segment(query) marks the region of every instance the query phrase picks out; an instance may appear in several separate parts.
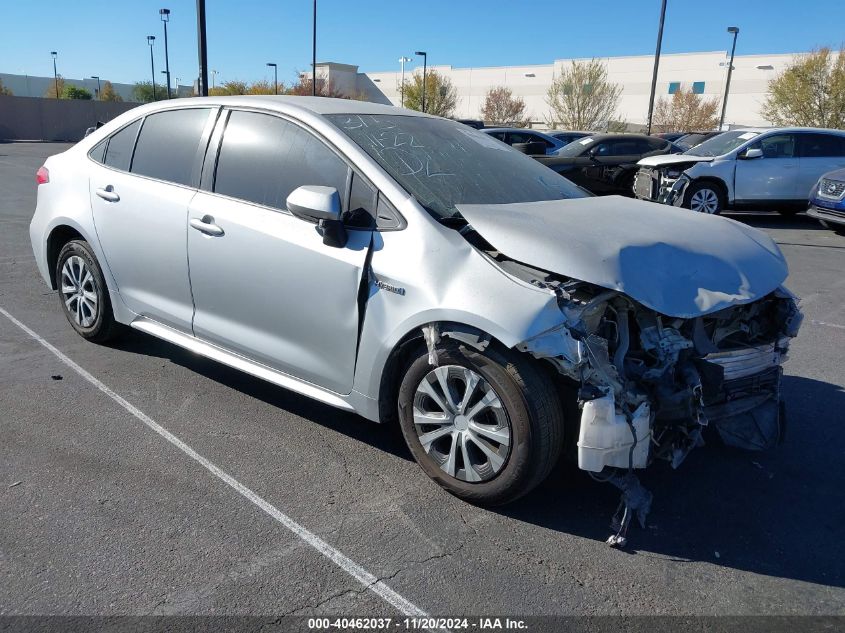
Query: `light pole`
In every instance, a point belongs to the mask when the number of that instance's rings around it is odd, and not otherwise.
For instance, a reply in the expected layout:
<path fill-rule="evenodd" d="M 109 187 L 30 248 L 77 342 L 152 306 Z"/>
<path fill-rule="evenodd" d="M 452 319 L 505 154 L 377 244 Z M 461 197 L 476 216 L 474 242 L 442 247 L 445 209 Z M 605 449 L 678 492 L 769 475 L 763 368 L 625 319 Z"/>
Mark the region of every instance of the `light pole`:
<path fill-rule="evenodd" d="M 91 79 L 96 79 L 97 81 L 97 94 L 96 96 L 98 100 L 101 92 L 100 77 L 98 76 L 91 76 Z"/>
<path fill-rule="evenodd" d="M 413 59 L 403 56 L 398 59 L 401 65 L 401 88 L 400 86 L 401 102 L 400 107 L 404 107 L 404 86 L 405 62 L 411 62 Z"/>
<path fill-rule="evenodd" d="M 277 64 L 275 63 L 267 63 L 266 65 L 269 67 L 273 67 L 274 71 L 274 94 L 278 96 L 278 87 L 277 68 Z"/>
<path fill-rule="evenodd" d="M 53 59 L 54 73 L 54 80 L 56 96 L 57 100 L 59 97 L 58 79 L 56 62 L 57 56 L 57 51 L 50 51 Z"/>
<path fill-rule="evenodd" d="M 666 8 L 667 0 L 662 0 L 657 42 L 654 62 L 653 73 L 649 102 L 647 129 L 647 134 L 651 135 L 654 102 L 660 55 L 661 51 L 663 30 L 664 26 Z"/>
<path fill-rule="evenodd" d="M 312 96 L 316 96 L 316 47 L 317 25 L 317 0 L 313 0 L 313 10 L 312 33 Z"/>
<path fill-rule="evenodd" d="M 206 29 L 206 11 L 205 0 L 197 0 L 197 30 L 198 36 L 197 40 L 198 46 L 199 76 L 199 96 L 208 96 L 207 34 Z"/>
<path fill-rule="evenodd" d="M 169 65 L 168 42 L 167 24 L 168 24 L 170 17 L 170 9 L 162 8 L 159 12 L 164 26 L 165 59 L 166 68 L 165 71 L 167 82 L 167 98 L 171 99 L 171 87 Z"/>
<path fill-rule="evenodd" d="M 175 77 L 175 84 L 176 96 L 178 99 L 179 95 L 179 89 L 180 79 L 179 77 Z"/>
<path fill-rule="evenodd" d="M 150 48 L 151 74 L 152 72 L 152 85 L 153 101 L 157 100 L 156 99 L 156 87 L 154 69 L 154 64 L 153 47 L 155 39 L 155 36 L 149 35 L 151 36 L 147 36 L 147 41 Z"/>
<path fill-rule="evenodd" d="M 422 56 L 424 61 L 423 72 L 422 91 L 421 106 L 421 110 L 424 114 L 426 111 L 425 103 L 426 89 L 426 82 L 427 60 L 427 53 L 423 51 L 416 51 L 414 55 Z"/>
<path fill-rule="evenodd" d="M 212 69 L 211 72 L 212 76 L 211 87 L 214 88 L 215 86 L 215 82 L 217 74 L 219 74 L 219 71 Z"/>
<path fill-rule="evenodd" d="M 724 123 L 732 73 L 737 37 L 739 31 L 738 27 L 732 26 L 727 28 L 727 32 L 733 34 L 733 40 L 725 89 L 722 108 L 719 123 L 719 130 L 721 130 Z"/>

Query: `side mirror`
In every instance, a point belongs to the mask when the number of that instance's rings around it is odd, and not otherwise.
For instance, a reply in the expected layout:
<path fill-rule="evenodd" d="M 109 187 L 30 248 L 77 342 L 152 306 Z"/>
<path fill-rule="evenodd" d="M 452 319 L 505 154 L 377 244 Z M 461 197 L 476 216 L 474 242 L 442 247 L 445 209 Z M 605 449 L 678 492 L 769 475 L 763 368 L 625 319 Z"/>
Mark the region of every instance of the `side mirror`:
<path fill-rule="evenodd" d="M 595 159 L 598 155 L 598 148 L 595 146 L 588 151 L 587 156 L 591 159 Z"/>
<path fill-rule="evenodd" d="M 340 248 L 346 245 L 347 237 L 341 218 L 341 206 L 338 192 L 334 187 L 316 186 L 300 186 L 289 195 L 286 200 L 286 205 L 289 212 L 296 217 L 311 222 L 316 222 L 318 232 L 322 235 L 324 245 Z"/>
<path fill-rule="evenodd" d="M 758 148 L 749 148 L 738 157 L 745 160 L 754 159 L 763 158 L 763 153 L 762 149 Z"/>

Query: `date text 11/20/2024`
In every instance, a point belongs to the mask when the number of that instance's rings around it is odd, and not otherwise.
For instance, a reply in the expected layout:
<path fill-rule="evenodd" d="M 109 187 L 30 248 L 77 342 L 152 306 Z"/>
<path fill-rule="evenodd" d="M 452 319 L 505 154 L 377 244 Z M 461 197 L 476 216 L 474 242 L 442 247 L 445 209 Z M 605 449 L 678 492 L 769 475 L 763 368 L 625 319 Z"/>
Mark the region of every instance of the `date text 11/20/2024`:
<path fill-rule="evenodd" d="M 308 628 L 314 630 L 388 630 L 393 629 L 420 630 L 528 630 L 526 621 L 516 618 L 481 617 L 474 618 L 422 617 L 390 618 L 341 617 L 337 618 L 308 618 Z"/>

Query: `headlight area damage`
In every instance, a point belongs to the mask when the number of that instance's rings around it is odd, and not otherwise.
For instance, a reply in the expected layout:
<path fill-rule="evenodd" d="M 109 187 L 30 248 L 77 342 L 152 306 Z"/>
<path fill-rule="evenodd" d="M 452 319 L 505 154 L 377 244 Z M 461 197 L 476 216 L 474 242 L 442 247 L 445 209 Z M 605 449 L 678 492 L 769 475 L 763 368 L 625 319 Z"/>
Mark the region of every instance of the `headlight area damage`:
<path fill-rule="evenodd" d="M 640 485 L 633 472 L 661 459 L 677 468 L 692 448 L 703 445 L 702 429 L 712 424 L 727 445 L 749 450 L 764 450 L 775 446 L 783 436 L 785 418 L 780 393 L 781 363 L 785 360 L 790 338 L 796 335 L 802 318 L 793 296 L 782 287 L 758 301 L 694 318 L 671 318 L 644 307 L 618 291 L 605 291 L 583 282 L 535 275 L 540 272 L 510 261 L 510 269 L 521 268 L 535 285 L 541 284 L 555 292 L 565 321 L 559 326 L 520 343 L 517 348 L 552 363 L 560 373 L 578 382 L 581 413 L 578 446 L 578 466 L 623 490 L 622 516 L 614 517 L 616 534 L 607 541 L 612 545 L 624 546 L 628 523 L 635 512 L 643 526 L 652 495 Z"/>
<path fill-rule="evenodd" d="M 577 446 L 579 467 L 622 490 L 622 499 L 613 524 L 616 533 L 607 540 L 611 546 L 624 546 L 630 519 L 635 513 L 643 526 L 652 498 L 633 472 L 661 459 L 677 468 L 692 449 L 703 444 L 702 430 L 711 424 L 727 445 L 750 450 L 770 449 L 782 438 L 785 420 L 779 384 L 790 338 L 797 334 L 802 317 L 793 294 L 781 286 L 787 270 L 781 254 L 765 235 L 730 221 L 712 217 L 670 237 L 666 227 L 679 220 L 673 208 L 640 202 L 634 211 L 664 209 L 666 221 L 637 226 L 631 215 L 614 213 L 603 222 L 604 197 L 588 225 L 582 224 L 566 200 L 561 202 L 556 216 L 539 207 L 530 223 L 537 227 L 537 217 L 550 219 L 529 246 L 524 223 L 512 218 L 495 225 L 475 207 L 468 209 L 467 239 L 491 258 L 507 275 L 554 293 L 563 318 L 560 325 L 520 342 L 516 348 L 553 364 L 560 373 L 578 383 L 581 414 Z M 549 228 L 558 218 L 569 227 L 568 235 L 552 250 Z M 653 252 L 669 248 L 677 256 L 662 269 L 654 268 Z M 640 261 L 629 261 L 627 270 L 620 255 L 633 245 L 641 251 Z M 573 263 L 565 256 L 567 239 L 584 255 Z M 722 239 L 707 248 L 695 240 L 712 238 L 715 230 Z M 580 265 L 578 278 L 567 271 Z"/>

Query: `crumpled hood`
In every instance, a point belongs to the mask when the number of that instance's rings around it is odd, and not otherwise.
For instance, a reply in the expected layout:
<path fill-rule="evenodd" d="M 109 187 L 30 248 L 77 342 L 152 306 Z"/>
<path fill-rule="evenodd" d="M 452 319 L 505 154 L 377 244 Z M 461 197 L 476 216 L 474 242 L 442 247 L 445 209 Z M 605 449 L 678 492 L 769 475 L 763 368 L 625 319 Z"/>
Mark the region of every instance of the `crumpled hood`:
<path fill-rule="evenodd" d="M 496 249 L 514 260 L 545 270 L 610 289 L 618 290 L 642 304 L 668 316 L 689 318 L 717 311 L 729 306 L 751 302 L 775 290 L 787 277 L 787 264 L 780 250 L 766 234 L 733 220 L 663 205 L 616 196 L 493 205 L 462 204 L 455 207 L 478 233 Z"/>
<path fill-rule="evenodd" d="M 644 158 L 636 163 L 641 166 L 656 167 L 666 166 L 674 164 L 678 164 L 700 162 L 711 162 L 715 159 L 712 157 L 698 156 L 682 154 L 670 154 L 666 155 L 657 155 Z"/>

